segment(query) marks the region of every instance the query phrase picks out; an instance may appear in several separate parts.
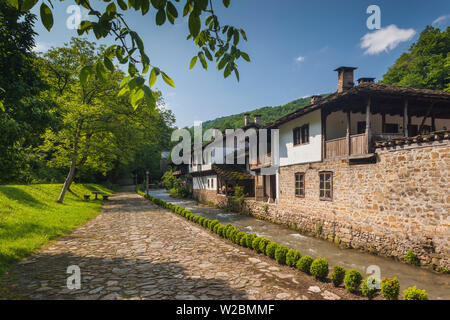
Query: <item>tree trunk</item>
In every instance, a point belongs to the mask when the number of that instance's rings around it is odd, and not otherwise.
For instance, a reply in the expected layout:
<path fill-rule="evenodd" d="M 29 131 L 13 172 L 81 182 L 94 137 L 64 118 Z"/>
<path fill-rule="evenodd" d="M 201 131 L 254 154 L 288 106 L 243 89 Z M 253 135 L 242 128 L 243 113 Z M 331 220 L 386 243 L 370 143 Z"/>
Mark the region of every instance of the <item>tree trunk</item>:
<path fill-rule="evenodd" d="M 76 168 L 76 161 L 78 153 L 78 145 L 82 127 L 83 121 L 84 120 L 80 120 L 77 126 L 72 156 L 71 164 L 68 175 L 63 185 L 61 192 L 57 201 L 59 203 L 63 203 L 63 202 L 66 192 L 70 187 L 73 181 L 74 176 Z"/>

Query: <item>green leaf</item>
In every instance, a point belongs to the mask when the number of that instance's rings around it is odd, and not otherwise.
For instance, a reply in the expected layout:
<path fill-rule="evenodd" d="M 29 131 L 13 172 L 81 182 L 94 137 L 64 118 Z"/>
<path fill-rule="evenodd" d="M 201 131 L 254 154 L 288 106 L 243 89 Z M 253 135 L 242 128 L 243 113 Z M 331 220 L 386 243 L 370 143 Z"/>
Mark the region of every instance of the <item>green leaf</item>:
<path fill-rule="evenodd" d="M 167 6 L 167 8 L 166 6 L 168 12 L 175 18 L 179 17 L 178 16 L 178 12 L 176 8 L 172 3 L 173 2 L 168 1 Z"/>
<path fill-rule="evenodd" d="M 204 56 L 203 52 L 200 52 L 198 55 L 198 56 L 200 59 L 200 61 L 204 69 L 207 70 L 207 63 L 205 58 L 205 54 Z"/>
<path fill-rule="evenodd" d="M 1 109 L 4 113 L 5 109 L 4 106 L 3 101 L 0 101 L 0 111 Z"/>
<path fill-rule="evenodd" d="M 166 83 L 174 88 L 175 88 L 175 86 L 174 82 L 168 75 L 161 71 L 161 72 L 163 79 Z"/>
<path fill-rule="evenodd" d="M 154 98 L 151 90 L 148 86 L 144 86 L 143 90 L 144 90 L 146 102 L 147 102 L 147 105 L 153 109 L 156 107 L 156 102 Z"/>
<path fill-rule="evenodd" d="M 39 0 L 23 0 L 21 4 L 20 9 L 23 12 L 28 11 L 34 7 Z M 16 2 L 18 1 L 16 0 L 15 0 Z"/>
<path fill-rule="evenodd" d="M 127 8 L 127 5 L 124 0 L 117 0 L 119 7 L 123 10 L 127 10 L 128 6 Z"/>
<path fill-rule="evenodd" d="M 238 82 L 240 81 L 240 78 L 239 73 L 237 69 L 234 70 L 235 74 L 236 77 Z"/>
<path fill-rule="evenodd" d="M 52 27 L 54 22 L 52 12 L 50 8 L 44 3 L 42 3 L 40 9 L 40 14 L 42 22 L 45 28 L 49 31 L 50 31 Z"/>
<path fill-rule="evenodd" d="M 17 9 L 19 9 L 19 4 L 18 0 L 7 0 L 9 4 L 13 7 Z"/>
<path fill-rule="evenodd" d="M 145 95 L 143 88 L 138 88 L 138 89 L 132 92 L 130 96 L 132 107 L 136 110 L 137 107 L 143 99 Z"/>
<path fill-rule="evenodd" d="M 102 81 L 106 81 L 107 79 L 107 75 L 106 70 L 102 62 L 100 61 L 98 61 L 96 65 L 96 74 L 98 78 Z"/>
<path fill-rule="evenodd" d="M 156 82 L 157 78 L 157 69 L 155 68 L 153 68 L 150 74 L 149 80 L 149 84 L 150 88 L 153 87 Z"/>
<path fill-rule="evenodd" d="M 90 65 L 88 66 L 86 66 L 81 69 L 79 76 L 81 84 L 86 84 L 89 80 L 91 76 L 92 70 L 93 67 Z"/>
<path fill-rule="evenodd" d="M 201 22 L 200 17 L 193 12 L 193 13 L 190 14 L 188 23 L 190 32 L 193 37 L 195 38 L 199 34 L 201 26 Z"/>
<path fill-rule="evenodd" d="M 195 56 L 191 59 L 190 66 L 189 68 L 192 69 L 196 64 L 198 58 L 199 57 Z"/>
<path fill-rule="evenodd" d="M 114 66 L 112 62 L 108 57 L 104 57 L 104 62 L 103 60 L 105 67 L 106 65 L 106 68 L 112 72 L 115 70 Z"/>
<path fill-rule="evenodd" d="M 114 14 L 118 11 L 117 10 L 116 6 L 114 2 L 110 3 L 106 8 L 106 13 L 111 16 L 116 15 Z"/>
<path fill-rule="evenodd" d="M 243 52 L 240 53 L 240 54 L 242 58 L 249 62 L 251 61 L 249 55 L 247 53 Z"/>
<path fill-rule="evenodd" d="M 230 0 L 223 0 L 223 3 L 226 8 L 228 8 L 230 4 Z"/>
<path fill-rule="evenodd" d="M 245 31 L 242 29 L 239 30 L 239 31 L 241 34 L 244 40 L 247 41 L 247 37 Z"/>
<path fill-rule="evenodd" d="M 166 18 L 166 14 L 164 10 L 162 9 L 158 11 L 156 17 L 156 24 L 159 25 L 163 25 L 165 22 Z"/>

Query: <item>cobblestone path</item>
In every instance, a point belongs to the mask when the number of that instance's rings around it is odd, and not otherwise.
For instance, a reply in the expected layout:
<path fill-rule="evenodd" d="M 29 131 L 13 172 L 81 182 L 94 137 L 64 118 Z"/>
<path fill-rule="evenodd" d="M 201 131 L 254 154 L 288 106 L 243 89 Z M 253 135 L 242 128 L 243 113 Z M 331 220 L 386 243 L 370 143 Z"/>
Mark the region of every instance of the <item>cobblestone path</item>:
<path fill-rule="evenodd" d="M 61 237 L 28 259 L 13 266 L 0 285 L 0 298 L 13 299 L 216 299 L 354 299 L 359 297 L 347 293 L 343 288 L 335 288 L 329 283 L 322 283 L 294 269 L 279 265 L 274 261 L 251 250 L 240 247 L 179 216 L 157 206 L 133 192 L 122 192 L 113 196 L 104 206 L 102 213 L 69 235 Z M 81 288 L 69 290 L 66 285 L 68 276 L 67 268 L 72 265 L 79 265 L 81 272 Z"/>

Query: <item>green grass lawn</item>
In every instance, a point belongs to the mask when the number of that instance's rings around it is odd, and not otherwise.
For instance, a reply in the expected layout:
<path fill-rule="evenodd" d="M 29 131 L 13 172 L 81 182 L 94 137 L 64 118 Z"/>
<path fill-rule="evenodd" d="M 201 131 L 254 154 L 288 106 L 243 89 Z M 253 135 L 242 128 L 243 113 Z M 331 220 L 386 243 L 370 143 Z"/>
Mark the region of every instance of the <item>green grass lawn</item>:
<path fill-rule="evenodd" d="M 112 191 L 102 186 L 93 184 L 77 184 L 73 183 L 70 192 L 66 193 L 64 204 L 58 204 L 56 200 L 61 189 L 61 184 L 12 185 L 0 185 L 0 275 L 6 272 L 11 264 L 25 257 L 49 241 L 61 235 L 69 233 L 81 224 L 86 222 L 94 217 L 100 212 L 103 201 L 84 201 L 83 194 L 89 194 L 93 191 L 99 191 L 106 194 L 112 194 Z"/>

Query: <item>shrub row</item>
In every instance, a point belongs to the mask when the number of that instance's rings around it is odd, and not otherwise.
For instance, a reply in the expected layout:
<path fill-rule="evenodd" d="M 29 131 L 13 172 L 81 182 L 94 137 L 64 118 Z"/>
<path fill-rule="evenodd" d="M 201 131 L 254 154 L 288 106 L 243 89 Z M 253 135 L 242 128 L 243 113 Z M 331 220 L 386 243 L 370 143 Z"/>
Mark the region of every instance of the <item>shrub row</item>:
<path fill-rule="evenodd" d="M 302 256 L 300 252 L 293 249 L 289 249 L 284 246 L 271 241 L 264 237 L 260 237 L 255 234 L 246 234 L 231 224 L 223 225 L 217 220 L 211 220 L 202 216 L 196 215 L 182 207 L 164 201 L 160 199 L 144 193 L 138 190 L 138 193 L 158 205 L 168 209 L 184 217 L 189 220 L 206 228 L 220 236 L 229 240 L 238 245 L 252 249 L 258 253 L 263 254 L 275 260 L 280 264 L 296 268 L 301 271 L 314 276 L 318 280 L 324 281 L 327 277 L 329 273 L 329 268 L 328 261 L 323 258 L 314 259 L 308 255 Z M 332 270 L 330 278 L 336 287 L 344 283 L 345 288 L 350 292 L 357 293 L 361 288 L 362 294 L 370 299 L 374 298 L 381 290 L 381 295 L 387 300 L 397 300 L 400 292 L 400 286 L 397 278 L 385 278 L 379 283 L 374 277 L 370 276 L 363 280 L 362 274 L 357 269 L 351 269 L 347 271 L 341 266 L 335 265 Z M 423 290 L 418 289 L 414 286 L 405 290 L 403 294 L 405 300 L 428 300 L 427 293 Z"/>

